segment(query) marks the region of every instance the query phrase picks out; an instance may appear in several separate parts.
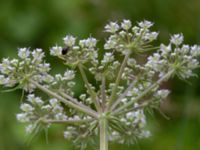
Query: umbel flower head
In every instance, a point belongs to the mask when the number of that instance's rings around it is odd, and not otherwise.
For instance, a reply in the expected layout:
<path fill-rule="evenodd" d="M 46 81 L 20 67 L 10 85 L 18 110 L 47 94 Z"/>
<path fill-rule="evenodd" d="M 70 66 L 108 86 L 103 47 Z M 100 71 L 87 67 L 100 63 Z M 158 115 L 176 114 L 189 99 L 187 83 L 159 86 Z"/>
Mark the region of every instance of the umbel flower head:
<path fill-rule="evenodd" d="M 50 49 L 50 54 L 61 59 L 66 66 L 65 73 L 52 75 L 50 73 L 51 68 L 49 63 L 46 63 L 44 52 L 40 49 L 31 50 L 28 48 L 22 48 L 18 49 L 18 59 L 3 58 L 0 68 L 0 84 L 11 89 L 21 89 L 27 92 L 27 97 L 20 106 L 22 112 L 16 115 L 17 119 L 21 122 L 27 124 L 26 129 L 26 133 L 33 134 L 43 129 L 49 128 L 54 124 L 62 124 L 66 126 L 66 130 L 62 132 L 65 138 L 75 144 L 78 148 L 83 149 L 95 144 L 99 140 L 100 150 L 108 150 L 108 142 L 124 144 L 134 144 L 138 139 L 152 136 L 147 127 L 147 123 L 145 110 L 159 109 L 160 103 L 167 97 L 170 92 L 169 90 L 160 88 L 163 82 L 176 75 L 183 80 L 189 80 L 187 79 L 196 75 L 192 71 L 199 67 L 200 46 L 196 45 L 190 46 L 183 43 L 184 39 L 183 34 L 176 34 L 171 36 L 168 44 L 161 43 L 158 47 L 151 43 L 158 38 L 158 32 L 150 30 L 154 23 L 145 20 L 134 25 L 130 20 L 123 20 L 121 23 L 111 22 L 106 25 L 104 31 L 110 34 L 104 45 L 103 58 L 96 46 L 98 40 L 92 37 L 80 40 L 72 35 L 68 35 L 63 38 L 64 46 L 55 46 Z M 79 96 L 75 96 L 73 89 L 75 84 L 80 84 L 76 81 L 75 77 L 80 75 L 84 84 L 82 92 Z M 39 89 L 50 97 L 46 99 L 35 95 L 35 89 Z M 90 82 L 96 80 L 96 82 Z"/>

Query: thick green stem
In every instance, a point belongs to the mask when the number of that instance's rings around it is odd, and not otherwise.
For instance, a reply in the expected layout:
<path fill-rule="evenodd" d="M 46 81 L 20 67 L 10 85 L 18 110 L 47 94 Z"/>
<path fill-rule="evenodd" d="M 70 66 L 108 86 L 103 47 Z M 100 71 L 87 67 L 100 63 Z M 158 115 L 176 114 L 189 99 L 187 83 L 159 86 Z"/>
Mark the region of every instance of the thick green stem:
<path fill-rule="evenodd" d="M 108 142 L 107 127 L 107 120 L 104 118 L 103 117 L 100 121 L 99 125 L 100 127 L 100 150 L 108 150 Z"/>
<path fill-rule="evenodd" d="M 107 110 L 109 110 L 112 105 L 114 100 L 115 100 L 118 86 L 121 80 L 121 77 L 125 67 L 126 67 L 127 62 L 130 54 L 128 52 L 125 56 L 119 71 L 116 79 L 115 84 L 112 90 L 112 91 L 108 105 Z"/>

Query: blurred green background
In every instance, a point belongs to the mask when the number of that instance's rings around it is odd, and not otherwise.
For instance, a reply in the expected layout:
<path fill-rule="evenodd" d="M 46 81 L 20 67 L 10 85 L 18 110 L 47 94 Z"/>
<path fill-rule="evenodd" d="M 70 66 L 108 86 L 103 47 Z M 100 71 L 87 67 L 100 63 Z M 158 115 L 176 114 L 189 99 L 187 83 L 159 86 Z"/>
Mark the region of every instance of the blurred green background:
<path fill-rule="evenodd" d="M 155 25 L 154 29 L 160 31 L 159 41 L 168 42 L 170 34 L 182 32 L 185 36 L 185 43 L 194 44 L 200 44 L 200 0 L 0 0 L 0 58 L 7 57 L 12 57 L 16 56 L 18 47 L 44 48 L 47 53 L 51 46 L 62 42 L 61 38 L 68 34 L 72 34 L 81 38 L 87 37 L 91 35 L 101 40 L 99 45 L 100 47 L 106 36 L 102 31 L 104 26 L 108 21 L 115 20 L 129 19 L 135 22 L 146 19 L 153 21 Z M 155 112 L 155 118 L 150 116 L 148 120 L 153 135 L 151 138 L 139 141 L 138 144 L 128 147 L 120 145 L 110 145 L 111 150 L 200 150 L 200 79 L 195 78 L 191 80 L 191 85 L 179 80 L 175 78 L 171 80 L 165 86 L 172 89 L 171 95 L 162 106 L 162 110 L 171 118 L 167 120 L 157 112 Z M 19 103 L 21 95 L 20 90 L 13 93 L 0 93 L 0 150 L 67 150 L 72 150 L 75 148 L 63 139 L 62 126 L 55 126 L 49 130 L 49 145 L 45 141 L 44 133 L 40 133 L 28 146 L 26 143 L 27 137 L 24 131 L 24 126 L 16 121 L 15 114 L 19 112 Z M 47 58 L 51 62 L 52 66 L 56 66 L 55 72 L 64 69 L 57 65 L 58 60 L 53 58 Z M 200 69 L 196 71 L 200 74 Z"/>

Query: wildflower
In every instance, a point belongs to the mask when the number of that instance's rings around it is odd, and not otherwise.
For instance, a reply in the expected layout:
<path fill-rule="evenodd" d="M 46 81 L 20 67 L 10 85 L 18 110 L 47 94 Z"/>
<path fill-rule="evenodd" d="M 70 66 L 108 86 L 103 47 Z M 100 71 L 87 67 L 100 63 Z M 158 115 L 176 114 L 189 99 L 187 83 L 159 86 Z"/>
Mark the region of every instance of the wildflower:
<path fill-rule="evenodd" d="M 61 55 L 62 51 L 62 47 L 56 46 L 55 46 L 51 48 L 50 53 L 52 56 L 57 56 Z"/>
<path fill-rule="evenodd" d="M 176 34 L 172 36 L 171 37 L 170 42 L 178 46 L 181 44 L 182 44 L 182 43 L 184 39 L 183 35 L 181 34 Z"/>
<path fill-rule="evenodd" d="M 85 46 L 89 48 L 94 48 L 96 46 L 97 40 L 94 38 L 91 37 L 89 38 L 85 41 Z"/>
<path fill-rule="evenodd" d="M 158 90 L 156 94 L 154 95 L 159 98 L 164 99 L 169 95 L 170 91 L 168 90 Z"/>
<path fill-rule="evenodd" d="M 116 22 L 111 22 L 105 26 L 105 31 L 107 32 L 114 33 L 118 31 L 120 27 L 119 26 Z"/>
<path fill-rule="evenodd" d="M 57 106 L 58 102 L 57 99 L 53 98 L 55 99 L 51 99 L 49 100 L 51 105 L 53 106 L 51 107 L 53 107 Z"/>
<path fill-rule="evenodd" d="M 20 48 L 18 51 L 18 56 L 23 59 L 25 59 L 29 57 L 30 56 L 30 52 L 29 49 L 25 48 Z"/>
<path fill-rule="evenodd" d="M 63 38 L 65 45 L 70 47 L 74 46 L 76 38 L 70 35 L 67 35 L 67 36 Z"/>
<path fill-rule="evenodd" d="M 23 110 L 25 112 L 30 112 L 34 110 L 34 108 L 30 105 L 25 103 L 20 106 L 21 110 Z"/>
<path fill-rule="evenodd" d="M 149 32 L 151 33 L 146 33 L 144 37 L 145 41 L 146 40 L 152 41 L 157 39 L 158 35 L 158 33 L 156 32 Z"/>
<path fill-rule="evenodd" d="M 18 121 L 24 123 L 29 122 L 29 118 L 28 118 L 26 113 L 20 113 L 22 114 L 17 114 L 16 116 Z"/>
<path fill-rule="evenodd" d="M 196 57 L 200 56 L 200 46 L 196 45 L 195 45 L 191 47 L 191 52 L 192 56 Z"/>
<path fill-rule="evenodd" d="M 138 23 L 138 25 L 142 28 L 147 29 L 153 26 L 153 23 L 149 21 L 145 20 L 143 21 Z"/>
<path fill-rule="evenodd" d="M 129 30 L 131 28 L 132 24 L 130 20 L 123 20 L 122 24 L 121 22 L 121 27 L 125 30 Z"/>
<path fill-rule="evenodd" d="M 25 127 L 27 128 L 25 129 L 27 134 L 31 134 L 35 128 L 36 126 L 32 124 L 29 125 Z"/>

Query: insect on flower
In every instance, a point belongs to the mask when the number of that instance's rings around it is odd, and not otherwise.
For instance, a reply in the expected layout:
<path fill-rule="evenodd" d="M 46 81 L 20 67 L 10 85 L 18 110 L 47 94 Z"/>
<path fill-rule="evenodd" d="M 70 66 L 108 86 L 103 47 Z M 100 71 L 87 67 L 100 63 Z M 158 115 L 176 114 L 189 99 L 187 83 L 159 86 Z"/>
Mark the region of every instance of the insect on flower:
<path fill-rule="evenodd" d="M 66 55 L 68 52 L 70 48 L 71 47 L 66 47 L 62 49 L 62 55 Z"/>

